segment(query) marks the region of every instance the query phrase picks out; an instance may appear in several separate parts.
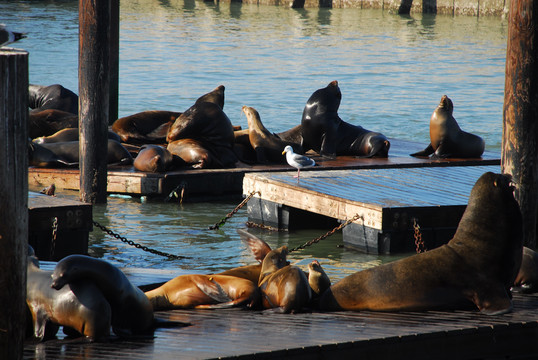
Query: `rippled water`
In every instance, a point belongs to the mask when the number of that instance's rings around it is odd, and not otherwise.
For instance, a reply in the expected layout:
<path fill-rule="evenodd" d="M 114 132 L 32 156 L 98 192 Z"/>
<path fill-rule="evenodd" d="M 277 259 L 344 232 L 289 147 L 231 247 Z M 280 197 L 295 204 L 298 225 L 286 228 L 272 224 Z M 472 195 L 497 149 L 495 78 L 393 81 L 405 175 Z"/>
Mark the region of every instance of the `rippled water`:
<path fill-rule="evenodd" d="M 119 115 L 123 116 L 149 109 L 184 111 L 197 97 L 221 84 L 226 86 L 225 111 L 235 125 L 247 126 L 246 118 L 241 115 L 241 106 L 248 105 L 258 110 L 265 125 L 271 131 L 287 130 L 299 123 L 304 105 L 311 93 L 338 79 L 343 96 L 339 113 L 344 120 L 398 138 L 428 143 L 428 120 L 443 94 L 447 94 L 454 102 L 454 115 L 463 129 L 485 137 L 487 150 L 500 152 L 501 140 L 507 22 L 497 17 L 460 17 L 424 15 L 400 16 L 377 10 L 345 9 L 291 9 L 284 7 L 228 4 L 187 0 L 169 1 L 138 0 L 122 2 L 120 33 L 120 82 Z M 179 268 L 189 271 L 213 271 L 252 262 L 251 258 L 241 244 L 235 229 L 243 226 L 247 216 L 241 212 L 220 231 L 207 231 L 206 227 L 216 222 L 236 205 L 231 203 L 174 204 L 142 201 L 136 198 L 110 197 L 108 204 L 94 207 L 94 219 L 108 225 L 130 239 L 165 251 L 192 256 L 192 260 L 168 261 L 132 248 L 95 231 L 91 234 L 91 253 L 124 265 L 151 268 Z M 0 5 L 0 20 L 11 28 L 26 32 L 28 37 L 16 45 L 30 52 L 30 82 L 40 84 L 59 83 L 77 92 L 78 22 L 78 1 L 2 1 Z M 388 258 L 361 254 L 335 247 L 342 242 L 339 234 L 292 257 L 305 265 L 313 257 L 319 258 L 335 277 L 363 266 L 370 266 Z M 288 243 L 295 246 L 321 234 L 320 230 L 306 230 L 288 234 L 260 233 L 273 246 Z"/>

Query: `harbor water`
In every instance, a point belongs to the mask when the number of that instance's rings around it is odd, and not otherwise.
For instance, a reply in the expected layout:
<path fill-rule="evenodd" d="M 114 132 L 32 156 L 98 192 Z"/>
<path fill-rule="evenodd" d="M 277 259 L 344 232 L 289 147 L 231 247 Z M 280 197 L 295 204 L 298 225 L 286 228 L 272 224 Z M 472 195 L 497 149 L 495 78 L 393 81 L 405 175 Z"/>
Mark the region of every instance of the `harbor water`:
<path fill-rule="evenodd" d="M 186 0 L 133 0 L 120 3 L 120 70 L 119 117 L 146 110 L 184 111 L 201 95 L 222 84 L 227 88 L 224 110 L 234 125 L 248 127 L 240 107 L 247 105 L 257 109 L 265 126 L 272 132 L 284 131 L 300 123 L 303 108 L 311 93 L 337 79 L 342 92 L 340 118 L 391 137 L 429 144 L 429 117 L 445 93 L 454 102 L 454 116 L 464 130 L 482 136 L 486 142 L 486 150 L 500 153 L 501 144 L 507 22 L 499 17 L 476 17 L 418 14 L 402 16 L 380 10 L 342 9 L 306 9 Z M 168 260 L 132 247 L 95 229 L 90 236 L 89 253 L 124 267 L 144 268 L 148 271 L 176 273 L 213 272 L 255 262 L 241 241 L 235 229 L 245 228 L 246 210 L 241 210 L 219 230 L 207 230 L 238 204 L 233 202 L 180 203 L 110 195 L 107 205 L 94 205 L 94 219 L 130 240 L 159 250 L 189 257 L 183 260 Z M 29 51 L 29 78 L 31 83 L 45 85 L 58 83 L 78 93 L 78 1 L 0 1 L 0 22 L 14 30 L 27 33 L 27 37 L 14 46 Z M 290 260 L 304 267 L 314 258 L 320 261 L 334 281 L 352 272 L 396 258 L 363 254 L 342 248 L 341 234 L 336 234 L 319 243 L 290 255 Z M 285 245 L 295 247 L 331 229 L 312 229 L 291 232 L 271 232 L 250 229 L 274 247 Z M 61 196 L 77 197 L 76 192 L 62 192 Z"/>

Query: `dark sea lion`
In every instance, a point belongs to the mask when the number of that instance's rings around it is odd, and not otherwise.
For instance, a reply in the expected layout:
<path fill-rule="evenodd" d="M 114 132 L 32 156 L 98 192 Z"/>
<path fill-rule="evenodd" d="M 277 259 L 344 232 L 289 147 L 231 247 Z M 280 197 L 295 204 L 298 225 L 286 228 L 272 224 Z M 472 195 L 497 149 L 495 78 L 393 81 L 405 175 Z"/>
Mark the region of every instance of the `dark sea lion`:
<path fill-rule="evenodd" d="M 78 161 L 72 162 L 66 160 L 55 153 L 51 150 L 39 144 L 29 141 L 28 146 L 29 166 L 42 167 L 61 167 L 78 166 Z"/>
<path fill-rule="evenodd" d="M 335 79 L 324 88 L 316 90 L 308 100 L 304 109 L 301 122 L 301 130 L 303 151 L 314 150 L 324 157 L 333 158 L 338 155 L 351 155 L 365 157 L 387 157 L 390 146 L 390 143 L 383 134 L 364 129 L 363 127 L 350 124 L 342 120 L 337 113 L 342 97 L 338 83 Z"/>
<path fill-rule="evenodd" d="M 72 286 L 82 283 L 93 283 L 102 293 L 110 305 L 112 311 L 111 322 L 114 333 L 119 336 L 143 333 L 153 327 L 153 309 L 148 299 L 142 291 L 131 284 L 123 272 L 111 264 L 103 260 L 83 255 L 70 255 L 58 262 L 52 274 L 52 288 L 59 290 L 68 284 Z"/>
<path fill-rule="evenodd" d="M 267 130 L 263 124 L 258 113 L 253 107 L 243 106 L 242 110 L 246 116 L 248 122 L 249 132 L 249 140 L 252 147 L 255 150 L 258 162 L 263 164 L 272 163 L 285 163 L 285 159 L 282 155 L 282 150 L 289 145 L 298 153 L 303 153 L 300 144 L 283 141 L 282 139 Z"/>
<path fill-rule="evenodd" d="M 117 119 L 111 126 L 112 131 L 119 135 L 122 142 L 133 144 L 150 144 L 154 143 L 161 144 L 165 144 L 167 134 L 170 127 L 173 123 L 181 114 L 181 112 L 163 111 L 157 109 L 152 111 L 144 111 Z"/>
<path fill-rule="evenodd" d="M 111 317 L 111 307 L 97 286 L 92 283 L 82 283 L 68 284 L 59 290 L 52 289 L 52 271 L 46 271 L 39 269 L 39 263 L 34 256 L 29 256 L 27 270 L 27 304 L 31 314 L 33 326 L 33 336 L 40 340 L 55 336 L 59 326 L 63 326 L 65 334 L 70 332 L 67 328 L 71 329 L 91 340 L 98 340 L 105 339 L 110 335 Z"/>
<path fill-rule="evenodd" d="M 68 112 L 54 109 L 50 109 L 37 112 L 30 112 L 28 120 L 28 129 L 29 137 L 33 139 L 44 136 L 50 136 L 63 129 L 68 128 L 74 128 L 78 127 L 78 115 L 73 114 Z"/>
<path fill-rule="evenodd" d="M 248 307 L 256 306 L 256 304 L 259 299 L 259 291 L 255 283 L 247 279 L 224 275 L 206 275 L 190 274 L 188 275 L 181 275 L 167 282 L 161 286 L 145 293 L 155 311 L 160 310 L 193 308 L 200 309 L 210 309 L 236 307 L 244 305 Z"/>
<path fill-rule="evenodd" d="M 288 252 L 287 246 L 283 246 L 275 250 L 271 250 L 268 244 L 262 240 L 247 232 L 240 229 L 238 231 L 242 239 L 249 247 L 257 260 L 262 262 L 262 266 L 258 282 L 258 286 L 261 291 L 261 300 L 263 308 L 283 313 L 293 313 L 301 311 L 309 304 L 312 297 L 311 290 L 306 274 L 300 268 L 290 265 L 286 259 Z"/>
<path fill-rule="evenodd" d="M 73 141 L 79 141 L 79 128 L 65 128 L 49 136 L 44 136 L 33 139 L 33 142 L 40 144 L 47 143 L 51 143 Z M 121 138 L 115 133 L 111 131 L 108 131 L 108 139 L 113 140 L 120 142 Z"/>
<path fill-rule="evenodd" d="M 195 103 L 209 102 L 217 105 L 222 109 L 224 108 L 225 94 L 224 96 L 225 89 L 224 85 L 219 85 L 219 86 L 210 92 L 201 96 L 197 99 Z"/>
<path fill-rule="evenodd" d="M 522 255 L 522 222 L 520 209 L 514 197 L 510 176 L 488 172 L 482 175 L 473 186 L 467 206 L 454 236 L 447 244 L 432 250 L 352 274 L 333 285 L 320 298 L 320 308 L 326 310 L 420 311 L 438 309 L 461 309 L 475 305 L 482 312 L 488 314 L 499 314 L 508 312 L 513 308 L 509 289 L 513 284 L 520 266 Z"/>
<path fill-rule="evenodd" d="M 67 141 L 69 142 L 46 143 L 38 145 L 49 150 L 55 154 L 59 158 L 71 164 L 79 162 L 79 141 Z M 108 140 L 107 164 L 122 164 L 124 165 L 131 164 L 133 160 L 129 151 L 118 142 L 113 140 Z"/>
<path fill-rule="evenodd" d="M 527 247 L 523 247 L 523 253 L 521 265 L 517 276 L 514 282 L 514 287 L 520 287 L 520 291 L 526 293 L 534 293 L 538 291 L 538 253 L 531 249 Z"/>
<path fill-rule="evenodd" d="M 78 97 L 75 93 L 61 85 L 57 84 L 46 86 L 30 84 L 28 89 L 29 99 L 29 107 L 32 109 L 31 112 L 37 112 L 48 109 L 53 109 L 65 111 L 74 114 L 78 114 Z"/>
<path fill-rule="evenodd" d="M 302 126 L 299 124 L 292 128 L 283 132 L 277 133 L 274 134 L 277 136 L 284 141 L 285 141 L 298 144 L 302 144 L 303 141 L 302 136 Z"/>
<path fill-rule="evenodd" d="M 439 104 L 433 113 L 430 119 L 430 143 L 427 148 L 419 152 L 411 154 L 411 156 L 428 156 L 432 154 L 436 158 L 446 158 L 450 157 L 461 158 L 479 158 L 483 154 L 485 147 L 485 141 L 480 137 L 462 130 L 453 116 L 453 104 L 450 98 L 445 95 L 443 95 Z"/>
<path fill-rule="evenodd" d="M 170 142 L 167 147 L 169 152 L 183 160 L 187 166 L 194 168 L 211 168 L 220 167 L 218 158 L 202 145 L 202 142 L 191 139 L 181 139 Z"/>
<path fill-rule="evenodd" d="M 149 172 L 154 172 L 154 173 L 167 171 L 172 167 L 174 162 L 173 155 L 165 148 L 161 146 L 157 145 L 153 145 L 144 145 L 140 150 L 133 163 L 135 169 L 140 171 Z"/>

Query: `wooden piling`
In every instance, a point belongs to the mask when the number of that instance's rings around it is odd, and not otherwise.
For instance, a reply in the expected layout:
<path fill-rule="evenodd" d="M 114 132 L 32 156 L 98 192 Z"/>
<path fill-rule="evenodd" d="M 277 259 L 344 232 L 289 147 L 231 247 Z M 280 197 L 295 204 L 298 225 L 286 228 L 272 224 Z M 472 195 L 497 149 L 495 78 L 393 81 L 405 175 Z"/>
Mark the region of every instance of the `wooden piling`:
<path fill-rule="evenodd" d="M 28 137 L 27 133 L 28 101 L 28 52 L 12 49 L 0 49 L 0 213 L 2 217 L 0 223 L 0 309 L 0 340 L 1 358 L 12 359 L 22 359 L 24 337 L 25 333 L 26 299 L 26 260 L 28 229 Z"/>
<path fill-rule="evenodd" d="M 93 203 L 106 202 L 107 188 L 107 135 L 109 114 L 110 68 L 109 58 L 110 50 L 109 42 L 110 24 L 110 0 L 80 0 L 79 5 L 79 100 L 80 164 L 80 197 L 81 201 Z"/>
<path fill-rule="evenodd" d="M 112 125 L 115 120 L 118 119 L 118 111 L 119 101 L 118 97 L 119 91 L 119 53 L 120 9 L 120 0 L 111 0 L 110 27 L 110 60 L 109 64 L 110 68 L 110 87 L 109 110 L 109 125 Z"/>
<path fill-rule="evenodd" d="M 536 239 L 538 208 L 538 80 L 538 3 L 533 0 L 510 1 L 508 39 L 507 47 L 505 92 L 503 114 L 503 144 L 501 165 L 503 173 L 510 173 L 517 184 L 516 194 L 523 216 L 524 245 L 536 249 Z"/>

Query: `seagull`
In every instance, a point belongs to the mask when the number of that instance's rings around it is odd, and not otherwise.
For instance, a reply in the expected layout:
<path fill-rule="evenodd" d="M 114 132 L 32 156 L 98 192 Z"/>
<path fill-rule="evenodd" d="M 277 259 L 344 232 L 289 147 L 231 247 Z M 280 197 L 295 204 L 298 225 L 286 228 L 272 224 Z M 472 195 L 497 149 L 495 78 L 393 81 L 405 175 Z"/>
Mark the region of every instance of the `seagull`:
<path fill-rule="evenodd" d="M 17 41 L 23 38 L 26 38 L 26 35 L 22 33 L 14 32 L 11 31 L 6 28 L 4 24 L 0 24 L 0 47 Z"/>
<path fill-rule="evenodd" d="M 286 154 L 286 159 L 289 165 L 298 169 L 297 175 L 293 177 L 296 177 L 299 181 L 300 171 L 303 168 L 307 168 L 315 166 L 315 161 L 312 159 L 306 156 L 294 153 L 291 146 L 287 145 L 282 153 L 282 154 Z"/>

